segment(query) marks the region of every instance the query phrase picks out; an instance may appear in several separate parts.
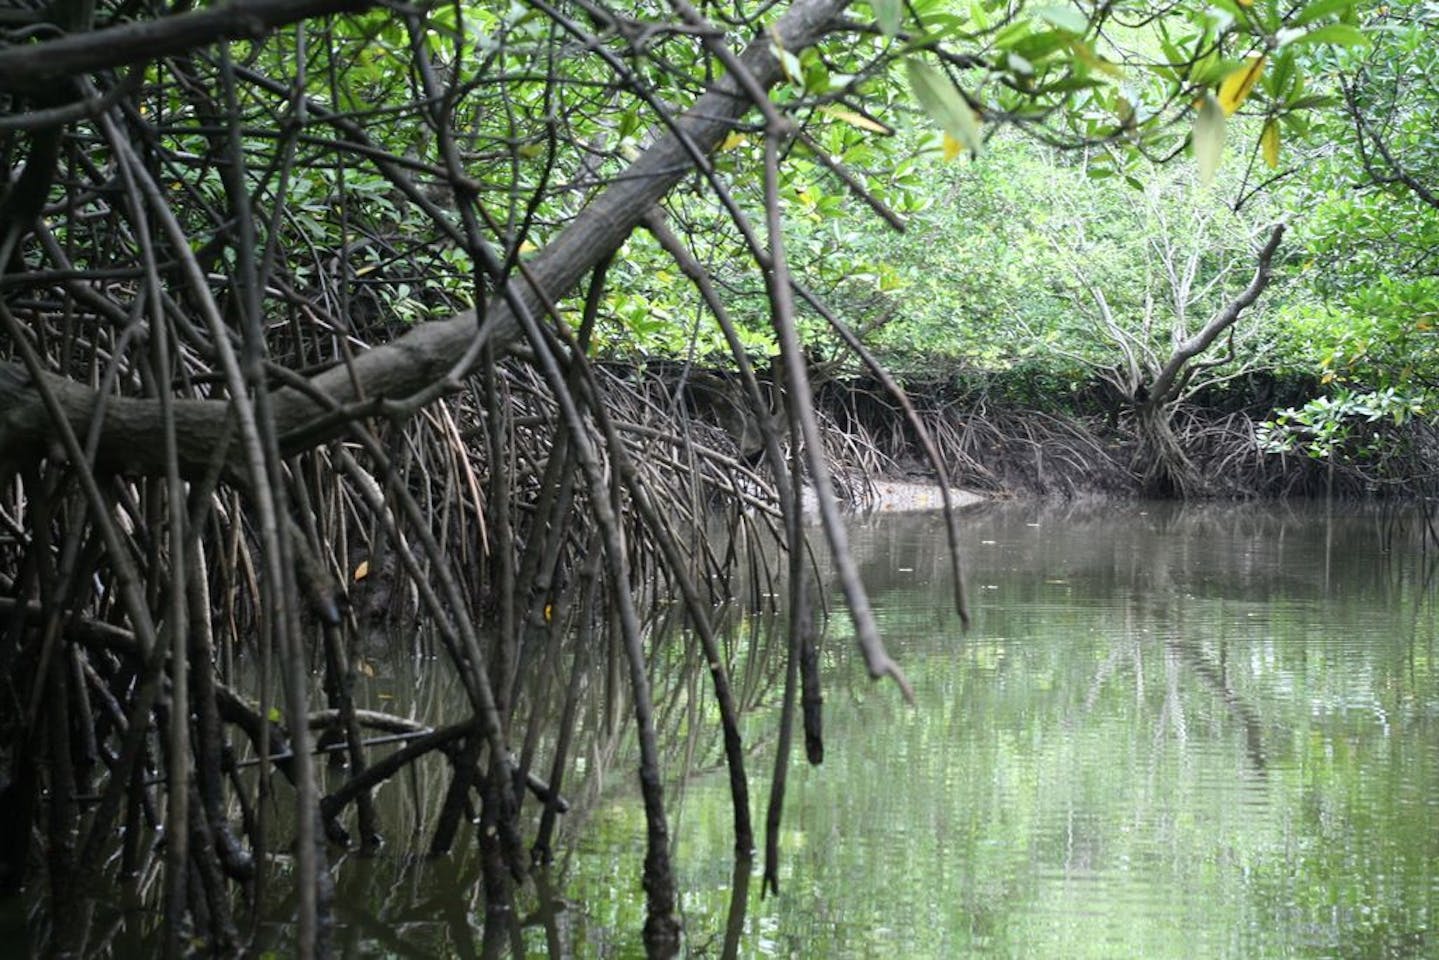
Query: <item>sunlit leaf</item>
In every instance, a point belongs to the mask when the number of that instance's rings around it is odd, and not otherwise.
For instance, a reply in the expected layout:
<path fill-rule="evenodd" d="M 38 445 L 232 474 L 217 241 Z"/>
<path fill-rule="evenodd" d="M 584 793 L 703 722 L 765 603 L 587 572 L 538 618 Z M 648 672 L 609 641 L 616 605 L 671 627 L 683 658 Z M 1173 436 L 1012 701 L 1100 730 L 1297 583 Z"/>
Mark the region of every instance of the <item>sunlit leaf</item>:
<path fill-rule="evenodd" d="M 1219 102 L 1226 116 L 1232 116 L 1248 97 L 1263 72 L 1267 57 L 1261 54 L 1250 57 L 1244 66 L 1228 75 L 1221 83 L 1218 96 Z"/>
<path fill-rule="evenodd" d="M 1220 163 L 1225 139 L 1225 112 L 1215 96 L 1207 91 L 1197 112 L 1192 135 L 1192 145 L 1201 183 L 1208 184 L 1212 181 Z"/>
<path fill-rule="evenodd" d="M 1346 24 L 1335 23 L 1319 27 L 1291 40 L 1290 44 L 1333 44 L 1343 46 L 1358 46 L 1370 43 L 1369 37 L 1359 28 Z"/>
<path fill-rule="evenodd" d="M 1069 46 L 1074 36 L 1067 30 L 1057 29 L 1024 36 L 1012 45 L 1012 50 L 1033 63 L 1037 63 L 1052 54 Z"/>
<path fill-rule="evenodd" d="M 803 69 L 800 59 L 793 53 L 783 48 L 776 39 L 770 46 L 771 51 L 777 59 L 786 78 L 789 82 L 803 86 Z"/>
<path fill-rule="evenodd" d="M 366 578 L 369 573 L 369 567 L 368 560 L 364 560 L 356 567 L 353 576 L 353 581 L 358 582 Z"/>
<path fill-rule="evenodd" d="M 1085 15 L 1075 8 L 1066 6 L 1045 6 L 1033 10 L 1031 14 L 1046 21 L 1057 28 L 1079 35 L 1086 33 L 1089 27 L 1089 20 Z"/>
<path fill-rule="evenodd" d="M 1015 20 L 1002 27 L 995 33 L 993 42 L 998 49 L 1010 49 L 1022 39 L 1032 34 L 1033 30 L 1032 24 L 1026 20 Z"/>
<path fill-rule="evenodd" d="M 1293 18 L 1292 23 L 1298 27 L 1346 11 L 1355 5 L 1356 0 L 1317 0 L 1304 8 Z"/>
<path fill-rule="evenodd" d="M 902 23 L 904 11 L 903 0 L 870 0 L 876 16 L 876 23 L 884 34 L 892 36 L 898 32 Z"/>
<path fill-rule="evenodd" d="M 854 127 L 876 133 L 888 134 L 892 132 L 890 128 L 860 113 L 833 104 L 829 104 L 819 108 L 821 112 L 840 120 Z"/>
<path fill-rule="evenodd" d="M 910 58 L 904 62 L 908 81 L 923 110 L 948 134 L 977 156 L 983 146 L 979 120 L 959 90 L 941 70 L 921 60 Z"/>
<path fill-rule="evenodd" d="M 1279 164 L 1280 148 L 1280 135 L 1278 125 L 1275 119 L 1271 117 L 1266 121 L 1261 134 L 1260 142 L 1262 158 L 1267 166 L 1271 169 L 1277 169 Z"/>
<path fill-rule="evenodd" d="M 971 0 L 970 7 L 970 18 L 973 22 L 975 27 L 980 30 L 987 30 L 989 27 L 989 19 L 982 0 Z"/>

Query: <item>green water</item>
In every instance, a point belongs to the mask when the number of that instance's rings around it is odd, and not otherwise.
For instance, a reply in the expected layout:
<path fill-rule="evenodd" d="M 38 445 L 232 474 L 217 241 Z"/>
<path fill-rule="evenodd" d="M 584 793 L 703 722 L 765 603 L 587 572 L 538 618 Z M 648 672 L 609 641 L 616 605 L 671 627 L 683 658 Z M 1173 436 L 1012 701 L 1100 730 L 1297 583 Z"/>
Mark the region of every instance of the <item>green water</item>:
<path fill-rule="evenodd" d="M 780 895 L 760 898 L 759 865 L 735 875 L 731 808 L 708 679 L 692 648 L 658 632 L 653 671 L 689 957 L 1377 958 L 1439 957 L 1439 609 L 1435 552 L 1424 553 L 1413 516 L 1401 522 L 1364 507 L 1105 505 L 1070 507 L 1008 504 L 970 510 L 961 522 L 976 624 L 964 635 L 951 611 L 943 530 L 935 515 L 891 515 L 853 524 L 854 548 L 890 650 L 913 682 L 917 702 L 907 707 L 892 684 L 868 680 L 842 614 L 828 623 L 824 643 L 826 762 L 811 769 L 796 749 L 781 836 Z M 336 853 L 335 946 L 343 957 L 640 957 L 644 904 L 640 880 L 645 832 L 620 669 L 597 648 L 565 792 L 576 808 L 563 819 L 559 861 L 521 891 L 518 929 L 487 930 L 472 831 L 444 859 L 421 858 L 448 772 L 433 756 L 376 792 L 387 845 L 376 858 Z M 761 831 L 773 760 L 783 635 L 732 610 L 725 621 L 744 717 L 754 821 Z M 394 650 L 375 654 L 359 695 L 366 705 L 435 722 L 468 709 L 452 672 Z M 257 946 L 287 955 L 294 907 L 280 882 Z M 549 740 L 542 737 L 536 766 L 546 770 Z"/>
<path fill-rule="evenodd" d="M 826 761 L 808 769 L 797 751 L 782 836 L 781 894 L 761 900 L 756 866 L 739 927 L 738 956 L 841 957 L 1439 957 L 1439 614 L 1434 557 L 1422 555 L 1413 531 L 1360 508 L 999 505 L 965 515 L 968 575 L 977 617 L 967 636 L 947 610 L 942 528 L 932 515 L 887 516 L 856 525 L 855 548 L 892 653 L 914 682 L 917 703 L 907 708 L 891 686 L 866 679 L 842 618 L 826 634 Z M 613 783 L 587 822 L 560 886 L 569 902 L 559 942 L 575 956 L 628 956 L 639 952 L 641 821 L 631 788 Z M 672 801 L 685 923 L 692 955 L 720 956 L 733 887 L 729 799 L 722 771 L 691 779 Z M 757 822 L 762 823 L 772 745 L 765 744 L 751 763 Z M 761 708 L 745 721 L 751 740 L 770 735 L 774 711 Z"/>

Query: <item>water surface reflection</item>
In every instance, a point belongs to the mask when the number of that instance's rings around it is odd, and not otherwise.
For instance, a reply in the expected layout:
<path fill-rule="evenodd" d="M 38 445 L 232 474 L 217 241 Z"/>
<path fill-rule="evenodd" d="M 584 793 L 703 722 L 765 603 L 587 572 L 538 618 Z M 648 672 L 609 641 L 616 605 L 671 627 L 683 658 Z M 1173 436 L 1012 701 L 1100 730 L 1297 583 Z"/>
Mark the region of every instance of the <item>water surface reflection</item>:
<path fill-rule="evenodd" d="M 823 767 L 805 768 L 797 750 L 782 836 L 781 895 L 764 899 L 747 865 L 734 864 L 731 809 L 702 670 L 659 664 L 676 783 L 673 813 L 688 951 L 695 956 L 873 957 L 1402 957 L 1439 955 L 1439 673 L 1435 666 L 1435 565 L 1408 528 L 1365 508 L 1134 505 L 1048 506 L 987 505 L 964 518 L 976 627 L 963 636 L 949 604 L 943 526 L 933 515 L 885 516 L 858 523 L 853 540 L 889 646 L 916 686 L 917 706 L 905 707 L 893 687 L 868 681 L 842 615 L 830 622 L 825 642 L 827 752 Z M 485 931 L 475 868 L 463 855 L 447 861 L 352 860 L 339 869 L 338 938 L 345 955 L 630 957 L 641 954 L 643 822 L 626 753 L 625 710 L 620 704 L 590 719 L 559 861 L 532 884 L 512 926 Z M 767 625 L 735 615 L 728 640 L 738 652 L 754 803 L 767 796 L 779 663 Z"/>
<path fill-rule="evenodd" d="M 1368 510 L 1249 506 L 1104 506 L 997 505 L 967 515 L 970 579 L 978 608 L 977 627 L 965 637 L 945 611 L 942 527 L 933 517 L 882 517 L 862 526 L 855 538 L 889 643 L 917 687 L 916 709 L 864 678 L 840 620 L 831 625 L 827 763 L 795 777 L 786 824 L 782 896 L 751 903 L 742 954 L 789 956 L 1419 956 L 1439 953 L 1433 928 L 1439 890 L 1439 682 L 1435 668 L 1434 566 L 1404 534 Z M 678 859 L 698 892 L 723 883 L 722 796 L 716 781 L 691 788 Z M 692 931 L 716 924 L 697 892 L 688 920 Z"/>

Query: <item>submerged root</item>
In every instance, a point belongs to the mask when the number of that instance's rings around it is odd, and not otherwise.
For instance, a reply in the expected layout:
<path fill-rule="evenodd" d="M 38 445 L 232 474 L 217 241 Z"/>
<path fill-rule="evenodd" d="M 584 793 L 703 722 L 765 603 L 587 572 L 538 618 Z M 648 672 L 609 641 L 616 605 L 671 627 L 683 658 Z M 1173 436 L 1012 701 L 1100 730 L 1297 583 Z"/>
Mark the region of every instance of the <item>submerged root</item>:
<path fill-rule="evenodd" d="M 183 568 L 163 548 L 169 518 L 144 481 L 106 476 L 107 514 L 75 505 L 75 475 L 37 464 L 0 490 L 3 645 L 7 706 L 0 806 L 16 824 L 0 864 L 8 891 L 75 890 L 63 842 L 114 874 L 141 866 L 165 827 L 169 778 L 176 770 L 196 770 L 197 800 L 185 814 L 195 826 L 187 854 L 202 877 L 176 922 L 222 951 L 235 948 L 233 893 L 243 917 L 275 878 L 275 856 L 294 842 L 273 812 L 274 781 L 312 787 L 321 844 L 372 848 L 399 829 L 380 815 L 371 797 L 376 787 L 407 770 L 430 769 L 425 829 L 434 853 L 450 849 L 465 816 L 477 816 L 488 838 L 482 860 L 488 897 L 508 901 L 530 864 L 526 844 L 548 858 L 557 816 L 572 808 L 560 790 L 579 752 L 625 729 L 592 722 L 638 708 L 651 745 L 643 781 L 657 803 L 662 770 L 677 748 L 694 749 L 694 734 L 673 705 L 699 694 L 694 678 L 709 675 L 736 802 L 736 843 L 745 857 L 753 847 L 739 717 L 766 692 L 773 674 L 753 662 L 763 645 L 726 640 L 717 611 L 742 595 L 763 608 L 789 574 L 775 564 L 788 542 L 772 469 L 762 458 L 746 457 L 732 431 L 703 415 L 705 400 L 672 371 L 598 365 L 572 391 L 583 403 L 568 413 L 534 365 L 498 362 L 460 394 L 436 401 L 402 428 L 381 423 L 290 461 L 279 481 L 291 510 L 279 532 L 294 560 L 286 575 L 306 604 L 286 628 L 301 645 L 294 654 L 277 646 L 267 547 L 255 524 L 253 492 L 225 477 L 192 497 L 189 551 Z M 460 717 L 421 709 L 412 719 L 366 709 L 356 693 L 375 666 L 399 653 L 441 658 L 463 686 L 472 711 Z M 102 523 L 113 526 L 140 582 L 193 597 L 194 638 L 184 670 L 158 640 L 166 626 L 139 629 L 106 585 L 120 574 L 96 549 Z M 824 436 L 839 497 L 860 505 L 885 460 L 872 441 L 825 418 Z M 294 725 L 277 674 L 297 654 L 302 671 L 318 670 L 319 688 L 306 723 Z M 161 742 L 180 684 L 198 725 L 175 752 Z M 817 675 L 808 670 L 805 687 L 807 746 L 816 762 L 820 754 Z M 646 865 L 646 886 L 659 903 L 675 902 L 671 867 L 659 859 Z M 661 954 L 676 946 L 673 910 L 652 911 L 647 937 Z M 581 454 L 563 420 L 578 413 L 589 431 L 612 439 Z M 330 769 L 303 766 L 313 733 Z M 24 710 L 39 688 L 64 710 Z M 51 836 L 51 857 L 38 858 L 28 839 Z M 685 630 L 672 621 L 671 599 L 683 599 Z M 656 656 L 671 665 L 648 688 Z M 616 526 L 607 535 L 597 518 L 607 512 Z M 23 744 L 49 751 L 43 764 Z M 36 901 L 44 914 L 65 904 Z"/>

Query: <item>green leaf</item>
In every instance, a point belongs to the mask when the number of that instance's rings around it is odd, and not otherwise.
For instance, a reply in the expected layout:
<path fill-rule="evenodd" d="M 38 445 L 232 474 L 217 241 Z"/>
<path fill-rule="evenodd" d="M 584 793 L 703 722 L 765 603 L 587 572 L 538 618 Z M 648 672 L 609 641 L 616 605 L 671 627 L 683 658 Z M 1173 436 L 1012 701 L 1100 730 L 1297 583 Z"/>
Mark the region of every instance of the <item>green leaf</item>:
<path fill-rule="evenodd" d="M 639 132 L 640 126 L 640 119 L 636 110 L 628 110 L 622 114 L 619 122 L 618 133 L 619 138 L 623 139 Z"/>
<path fill-rule="evenodd" d="M 267 714 L 267 719 L 273 723 L 280 723 L 282 720 L 282 714 L 278 707 L 272 705 Z"/>
<path fill-rule="evenodd" d="M 1294 54 L 1292 50 L 1283 50 L 1274 59 L 1272 67 L 1267 71 L 1263 78 L 1262 84 L 1271 98 L 1277 100 L 1287 93 L 1289 87 L 1297 75 Z"/>
<path fill-rule="evenodd" d="M 1201 183 L 1208 185 L 1212 181 L 1220 163 L 1225 139 L 1225 116 L 1223 108 L 1213 93 L 1207 91 L 1196 115 L 1192 138 L 1192 145 Z"/>
<path fill-rule="evenodd" d="M 1033 63 L 1037 63 L 1056 51 L 1068 47 L 1071 41 L 1070 33 L 1062 30 L 1052 30 L 1024 37 L 1013 44 L 1011 48 L 1012 52 L 1017 53 Z"/>
<path fill-rule="evenodd" d="M 1079 35 L 1085 34 L 1089 28 L 1089 20 L 1079 11 L 1073 7 L 1063 6 L 1048 6 L 1038 8 L 1032 11 L 1033 15 L 1046 21 L 1057 28 Z"/>
<path fill-rule="evenodd" d="M 1222 58 L 1216 53 L 1211 53 L 1196 61 L 1190 70 L 1189 79 L 1194 85 L 1207 87 L 1218 84 L 1226 77 L 1245 66 L 1244 62 L 1231 58 Z"/>
<path fill-rule="evenodd" d="M 884 35 L 893 36 L 898 33 L 903 20 L 904 12 L 903 0 L 870 0 L 876 16 L 876 21 Z"/>
<path fill-rule="evenodd" d="M 971 0 L 970 7 L 970 17 L 976 28 L 982 31 L 989 29 L 989 19 L 982 0 Z"/>
<path fill-rule="evenodd" d="M 1033 31 L 1031 23 L 1026 20 L 1017 20 L 999 29 L 994 36 L 994 45 L 1001 50 L 1011 49 L 1022 39 L 1030 35 Z"/>
<path fill-rule="evenodd" d="M 1345 24 L 1335 23 L 1322 26 L 1290 41 L 1291 45 L 1304 44 L 1333 44 L 1343 46 L 1356 46 L 1370 44 L 1370 38 L 1359 28 Z"/>
<path fill-rule="evenodd" d="M 1284 105 L 1291 110 L 1310 110 L 1318 108 L 1325 108 L 1338 105 L 1340 101 L 1338 97 L 1327 95 L 1314 94 L 1289 101 Z"/>
<path fill-rule="evenodd" d="M 911 58 L 904 61 L 907 79 L 922 109 L 947 133 L 977 156 L 983 146 L 978 118 L 959 90 L 947 76 L 937 68 L 921 60 Z"/>
<path fill-rule="evenodd" d="M 1292 25 L 1299 26 L 1329 17 L 1346 11 L 1355 5 L 1356 0 L 1317 0 L 1301 10 L 1292 20 Z"/>

